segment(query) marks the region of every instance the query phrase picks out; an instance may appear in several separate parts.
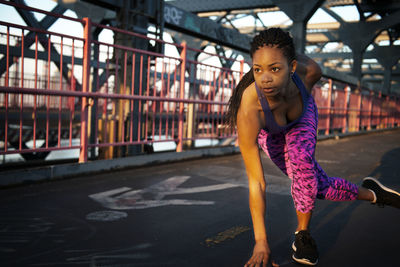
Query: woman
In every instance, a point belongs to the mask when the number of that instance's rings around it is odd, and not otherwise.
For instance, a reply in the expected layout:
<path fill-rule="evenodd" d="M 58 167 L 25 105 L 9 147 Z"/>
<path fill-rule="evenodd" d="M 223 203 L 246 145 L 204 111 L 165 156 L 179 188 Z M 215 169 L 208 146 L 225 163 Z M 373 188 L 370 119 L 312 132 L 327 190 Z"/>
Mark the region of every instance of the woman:
<path fill-rule="evenodd" d="M 271 159 L 292 181 L 291 191 L 298 220 L 298 224 L 294 237 L 292 258 L 299 263 L 310 265 L 315 265 L 318 261 L 318 252 L 314 241 L 309 232 L 309 225 L 316 198 L 338 201 L 365 200 L 382 205 L 391 205 L 400 208 L 400 194 L 383 186 L 375 178 L 365 178 L 361 188 L 343 179 L 335 177 L 328 177 L 315 160 L 314 154 L 317 137 L 317 108 L 313 98 L 310 94 L 312 87 L 321 77 L 321 70 L 315 62 L 306 56 L 295 55 L 293 41 L 289 34 L 278 28 L 270 28 L 259 33 L 253 40 L 251 44 L 252 68 L 239 83 L 230 101 L 229 106 L 228 118 L 232 126 L 237 126 L 239 147 L 244 161 L 249 182 L 249 203 L 254 229 L 255 244 L 252 256 L 245 266 L 266 266 L 269 261 L 274 266 L 279 266 L 270 259 L 271 252 L 268 244 L 265 223 L 265 190 L 266 186 L 259 151 L 259 146 L 268 154 Z"/>

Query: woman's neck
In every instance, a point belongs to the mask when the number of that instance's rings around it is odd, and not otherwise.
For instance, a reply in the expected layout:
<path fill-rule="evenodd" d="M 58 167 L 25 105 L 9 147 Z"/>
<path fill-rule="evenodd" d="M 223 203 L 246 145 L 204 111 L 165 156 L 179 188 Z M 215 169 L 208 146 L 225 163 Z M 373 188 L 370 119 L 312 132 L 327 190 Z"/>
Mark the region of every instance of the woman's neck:
<path fill-rule="evenodd" d="M 281 92 L 274 96 L 270 96 L 268 97 L 266 96 L 267 99 L 270 104 L 274 104 L 276 105 L 283 102 L 286 102 L 286 100 L 292 98 L 296 96 L 300 93 L 297 87 L 291 79 L 288 84 Z"/>

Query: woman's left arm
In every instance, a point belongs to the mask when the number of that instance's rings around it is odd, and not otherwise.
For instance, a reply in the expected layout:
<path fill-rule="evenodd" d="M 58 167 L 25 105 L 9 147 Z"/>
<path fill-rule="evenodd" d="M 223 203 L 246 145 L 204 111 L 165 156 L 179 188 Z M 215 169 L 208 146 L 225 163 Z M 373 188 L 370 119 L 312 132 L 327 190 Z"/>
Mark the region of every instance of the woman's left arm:
<path fill-rule="evenodd" d="M 310 91 L 316 82 L 320 80 L 322 73 L 320 66 L 313 60 L 305 55 L 301 54 L 296 56 L 297 62 L 296 72 L 300 77 L 304 84 L 307 90 Z"/>

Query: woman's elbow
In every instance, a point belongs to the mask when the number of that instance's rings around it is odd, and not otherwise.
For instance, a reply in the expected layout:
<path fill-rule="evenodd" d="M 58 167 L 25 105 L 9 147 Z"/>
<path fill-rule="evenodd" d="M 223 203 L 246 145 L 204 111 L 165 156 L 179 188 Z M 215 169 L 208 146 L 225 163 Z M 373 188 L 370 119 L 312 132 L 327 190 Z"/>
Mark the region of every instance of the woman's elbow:
<path fill-rule="evenodd" d="M 305 78 L 305 84 L 307 88 L 311 89 L 314 85 L 316 83 L 321 79 L 322 75 L 322 71 L 320 67 L 315 62 L 315 66 L 312 67 L 308 69 L 307 74 Z"/>
<path fill-rule="evenodd" d="M 322 70 L 319 65 L 315 62 L 314 63 L 310 69 L 309 73 L 310 79 L 310 80 L 314 80 L 312 81 L 317 82 L 322 76 Z"/>
<path fill-rule="evenodd" d="M 262 192 L 260 193 L 265 193 L 266 189 L 266 184 L 264 180 L 260 181 L 256 180 L 257 181 L 249 181 L 249 192 L 252 193 L 256 194 Z"/>

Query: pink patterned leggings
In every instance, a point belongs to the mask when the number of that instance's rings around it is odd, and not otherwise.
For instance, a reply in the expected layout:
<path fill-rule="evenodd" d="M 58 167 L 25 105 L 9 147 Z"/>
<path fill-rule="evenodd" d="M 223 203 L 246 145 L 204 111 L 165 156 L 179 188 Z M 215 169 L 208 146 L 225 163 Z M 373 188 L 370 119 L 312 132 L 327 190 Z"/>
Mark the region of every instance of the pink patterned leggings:
<path fill-rule="evenodd" d="M 355 200 L 358 195 L 358 189 L 356 185 L 338 177 L 329 177 L 322 169 L 315 159 L 315 149 L 317 137 L 318 112 L 314 100 L 310 96 L 307 105 L 307 109 L 298 123 L 280 133 L 274 134 L 261 130 L 258 136 L 258 143 L 271 159 L 292 181 L 291 192 L 296 210 L 305 213 L 312 211 L 315 206 L 315 198 L 336 201 L 348 201 Z"/>

